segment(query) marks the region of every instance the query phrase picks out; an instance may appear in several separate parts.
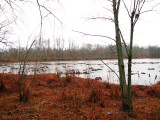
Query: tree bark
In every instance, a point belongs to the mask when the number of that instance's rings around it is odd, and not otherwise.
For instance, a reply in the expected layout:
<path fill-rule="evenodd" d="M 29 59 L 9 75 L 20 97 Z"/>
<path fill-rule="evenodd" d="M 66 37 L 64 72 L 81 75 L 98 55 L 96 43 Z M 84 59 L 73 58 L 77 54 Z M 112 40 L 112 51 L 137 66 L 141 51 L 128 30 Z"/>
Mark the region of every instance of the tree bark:
<path fill-rule="evenodd" d="M 123 110 L 128 110 L 130 109 L 130 105 L 128 99 L 129 101 L 128 97 L 128 93 L 126 83 L 125 73 L 124 64 L 123 57 L 122 44 L 120 34 L 119 25 L 118 16 L 120 3 L 120 0 L 119 1 L 117 4 L 116 1 L 117 0 L 113 0 L 113 4 L 114 20 L 115 25 L 116 41 L 116 46 L 117 50 L 118 62 L 119 71 L 120 81 L 121 92 L 122 102 L 122 106 Z"/>
<path fill-rule="evenodd" d="M 131 17 L 131 23 L 130 38 L 130 46 L 128 58 L 128 96 L 129 108 L 132 112 L 133 109 L 132 104 L 132 97 L 131 99 L 132 95 L 131 97 L 132 90 L 131 81 L 132 68 L 131 70 L 132 66 L 132 54 L 133 40 L 134 26 L 134 20 L 133 22 L 135 14 L 135 13 L 133 10 Z"/>

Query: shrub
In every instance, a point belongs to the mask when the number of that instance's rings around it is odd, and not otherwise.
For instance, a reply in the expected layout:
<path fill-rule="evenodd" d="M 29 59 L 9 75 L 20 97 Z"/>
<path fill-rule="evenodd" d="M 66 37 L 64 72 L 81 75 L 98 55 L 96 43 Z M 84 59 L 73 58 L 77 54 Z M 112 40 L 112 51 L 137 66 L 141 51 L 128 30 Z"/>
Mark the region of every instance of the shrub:
<path fill-rule="evenodd" d="M 158 87 L 153 87 L 151 86 L 149 90 L 147 92 L 148 95 L 153 96 L 160 98 L 160 88 Z"/>
<path fill-rule="evenodd" d="M 88 96 L 87 100 L 88 102 L 97 103 L 100 107 L 104 108 L 105 106 L 105 101 L 104 94 L 101 89 L 97 88 L 93 89 L 92 88 Z"/>
<path fill-rule="evenodd" d="M 0 92 L 1 92 L 5 91 L 5 87 L 4 83 L 2 79 L 0 79 Z"/>
<path fill-rule="evenodd" d="M 69 84 L 71 82 L 72 78 L 72 76 L 68 74 L 66 74 L 66 80 Z"/>

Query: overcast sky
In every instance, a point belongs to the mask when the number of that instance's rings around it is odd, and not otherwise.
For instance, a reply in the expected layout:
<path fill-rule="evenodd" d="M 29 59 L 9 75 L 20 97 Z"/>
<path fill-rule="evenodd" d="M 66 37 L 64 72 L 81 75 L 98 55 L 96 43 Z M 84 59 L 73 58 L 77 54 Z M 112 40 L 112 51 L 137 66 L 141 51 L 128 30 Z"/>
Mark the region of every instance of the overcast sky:
<path fill-rule="evenodd" d="M 75 30 L 91 34 L 98 34 L 107 36 L 115 38 L 114 31 L 114 26 L 113 22 L 106 20 L 88 20 L 88 18 L 93 17 L 114 17 L 106 8 L 112 10 L 111 4 L 105 0 L 59 0 L 62 5 L 61 5 L 56 2 L 49 2 L 48 5 L 52 9 L 54 14 L 63 22 L 62 26 L 57 20 L 52 17 L 48 17 L 44 19 L 43 24 L 43 34 L 44 38 L 48 39 L 48 37 L 53 45 L 53 41 L 56 37 L 63 37 L 67 45 L 67 41 L 72 40 L 78 45 L 86 44 L 86 43 L 106 45 L 110 44 L 114 44 L 114 42 L 108 39 L 104 38 L 87 36 L 82 36 L 84 35 L 71 31 Z M 159 32 L 160 25 L 160 5 L 155 10 L 159 9 L 159 11 L 149 12 L 141 15 L 139 20 L 135 27 L 134 40 L 134 45 L 145 46 L 152 45 L 156 45 L 160 46 L 159 38 L 160 30 Z M 40 22 L 40 18 L 38 8 L 35 4 L 30 4 L 24 3 L 26 4 L 19 4 L 23 7 L 23 12 L 18 12 L 19 18 L 14 26 L 12 30 L 14 34 L 12 37 L 12 39 L 21 41 L 21 44 L 25 45 L 27 40 L 30 35 L 32 35 L 32 38 L 39 34 Z M 120 19 L 119 18 L 121 28 L 124 36 L 128 43 L 129 37 L 129 16 L 128 18 L 127 13 L 123 8 L 123 4 L 121 4 Z M 144 6 L 144 10 L 152 8 L 157 2 L 149 2 Z M 154 1 L 160 1 L 156 0 Z"/>

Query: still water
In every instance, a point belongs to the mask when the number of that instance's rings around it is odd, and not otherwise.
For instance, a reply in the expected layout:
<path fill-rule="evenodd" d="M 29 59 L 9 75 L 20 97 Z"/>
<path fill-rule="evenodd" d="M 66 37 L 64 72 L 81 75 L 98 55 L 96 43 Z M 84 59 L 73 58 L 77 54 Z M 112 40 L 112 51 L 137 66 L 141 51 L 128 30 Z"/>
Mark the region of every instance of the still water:
<path fill-rule="evenodd" d="M 84 61 L 59 61 L 45 62 L 41 62 L 35 63 L 37 62 L 31 62 L 27 63 L 25 71 L 26 74 L 33 74 L 34 68 L 37 68 L 37 72 L 38 74 L 47 73 L 54 73 L 59 72 L 63 75 L 61 76 L 65 76 L 64 72 L 65 73 L 77 73 L 74 75 L 79 77 L 86 78 L 91 78 L 95 79 L 96 77 L 102 79 L 102 81 L 106 81 L 112 83 L 119 84 L 119 81 L 117 76 L 115 75 L 118 74 L 118 61 L 116 60 L 102 60 L 109 66 L 104 65 L 101 60 L 86 60 Z M 132 66 L 132 84 L 141 85 L 151 85 L 157 83 L 159 80 L 160 82 L 160 59 L 133 59 Z M 12 73 L 17 74 L 19 70 L 19 63 L 1 63 L 0 66 L 0 73 Z M 125 68 L 127 74 L 127 60 L 125 60 Z M 112 71 L 113 69 L 115 72 L 115 73 Z"/>

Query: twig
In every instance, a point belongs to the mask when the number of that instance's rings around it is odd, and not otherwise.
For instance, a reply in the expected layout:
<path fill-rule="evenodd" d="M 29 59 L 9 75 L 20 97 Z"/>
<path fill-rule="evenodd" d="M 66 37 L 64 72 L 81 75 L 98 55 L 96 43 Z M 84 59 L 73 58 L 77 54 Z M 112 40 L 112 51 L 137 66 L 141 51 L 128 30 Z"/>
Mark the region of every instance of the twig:
<path fill-rule="evenodd" d="M 103 20 L 109 20 L 113 22 L 115 21 L 111 18 L 105 17 L 92 17 L 87 19 L 88 20 L 94 20 L 98 19 Z"/>
<path fill-rule="evenodd" d="M 127 11 L 129 17 L 131 17 L 130 13 L 124 1 L 125 0 L 122 0 L 123 3 Z"/>

